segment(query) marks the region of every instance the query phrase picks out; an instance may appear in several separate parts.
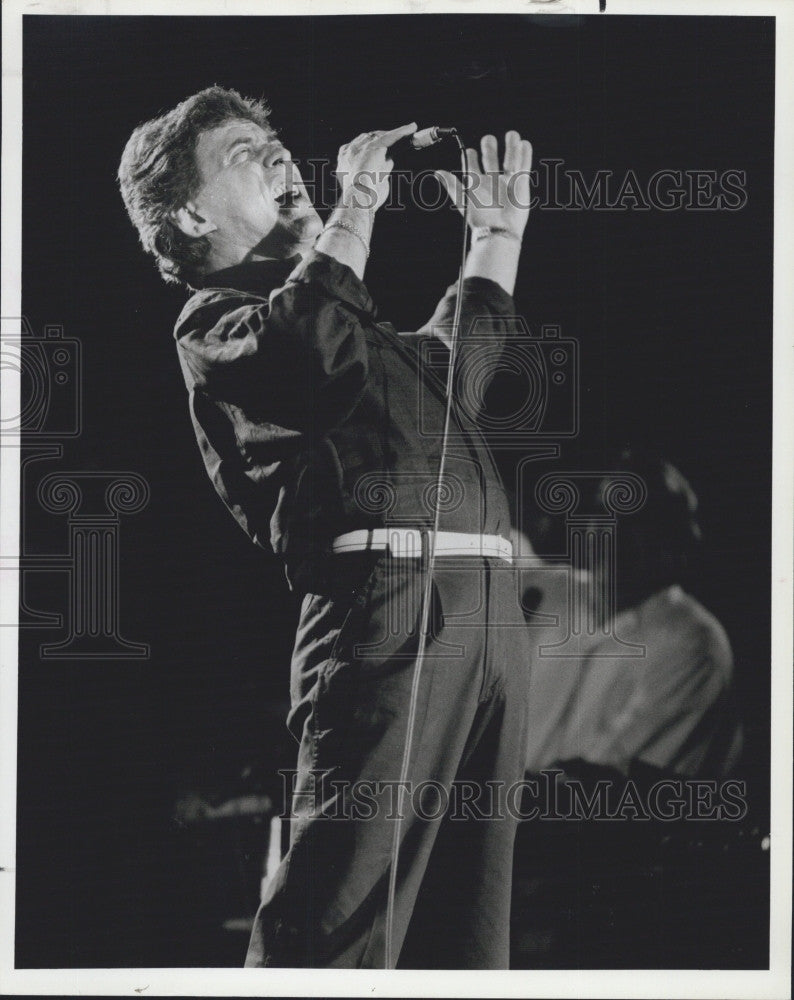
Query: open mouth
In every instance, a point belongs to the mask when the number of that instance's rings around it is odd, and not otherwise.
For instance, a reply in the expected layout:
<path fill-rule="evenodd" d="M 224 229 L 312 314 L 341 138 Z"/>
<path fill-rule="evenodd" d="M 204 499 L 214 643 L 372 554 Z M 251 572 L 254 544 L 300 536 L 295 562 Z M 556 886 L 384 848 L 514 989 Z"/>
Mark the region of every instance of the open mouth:
<path fill-rule="evenodd" d="M 273 192 L 273 196 L 279 208 L 291 208 L 300 200 L 301 192 L 297 186 L 288 184 L 281 184 L 276 187 Z"/>

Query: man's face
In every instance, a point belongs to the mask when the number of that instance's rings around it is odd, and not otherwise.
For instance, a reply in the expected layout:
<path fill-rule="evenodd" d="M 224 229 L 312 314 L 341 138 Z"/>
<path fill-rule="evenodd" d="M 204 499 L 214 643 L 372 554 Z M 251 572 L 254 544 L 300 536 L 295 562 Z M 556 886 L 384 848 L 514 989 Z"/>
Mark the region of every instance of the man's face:
<path fill-rule="evenodd" d="M 252 251 L 266 257 L 286 257 L 295 253 L 300 243 L 311 242 L 321 230 L 322 224 L 307 193 L 298 170 L 280 141 L 250 121 L 234 120 L 202 133 L 197 141 L 195 155 L 202 187 L 193 199 L 198 213 L 217 228 L 210 237 L 219 254 L 228 257 L 230 263 L 240 260 Z"/>

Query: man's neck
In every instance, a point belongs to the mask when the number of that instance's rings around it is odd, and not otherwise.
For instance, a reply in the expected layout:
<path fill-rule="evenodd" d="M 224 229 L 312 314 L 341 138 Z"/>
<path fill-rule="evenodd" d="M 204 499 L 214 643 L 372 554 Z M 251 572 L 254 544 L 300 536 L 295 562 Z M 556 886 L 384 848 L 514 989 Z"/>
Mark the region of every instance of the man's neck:
<path fill-rule="evenodd" d="M 255 247 L 247 251 L 241 248 L 220 248 L 209 255 L 204 276 L 245 263 L 254 262 L 277 262 L 289 260 L 297 257 L 304 258 L 314 245 L 315 237 L 302 241 L 295 241 L 288 244 L 284 243 L 275 250 L 270 247 L 266 253 L 259 247 Z"/>
<path fill-rule="evenodd" d="M 309 251 L 314 245 L 314 239 L 305 241 L 292 243 L 281 252 L 276 255 L 263 253 L 259 252 L 256 248 L 248 253 L 242 260 L 246 262 L 256 262 L 260 261 L 271 262 L 290 260 L 297 256 L 303 259 Z"/>

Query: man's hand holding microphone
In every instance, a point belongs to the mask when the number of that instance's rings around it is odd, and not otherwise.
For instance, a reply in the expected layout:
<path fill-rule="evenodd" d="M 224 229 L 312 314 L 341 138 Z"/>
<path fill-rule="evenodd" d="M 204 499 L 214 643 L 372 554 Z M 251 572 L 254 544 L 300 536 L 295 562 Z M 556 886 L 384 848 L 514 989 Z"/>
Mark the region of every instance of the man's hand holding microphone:
<path fill-rule="evenodd" d="M 497 139 L 492 134 L 482 137 L 479 154 L 473 147 L 466 150 L 466 177 L 463 183 L 448 171 L 437 170 L 436 175 L 459 210 L 464 211 L 464 182 L 469 193 L 468 222 L 472 232 L 472 245 L 466 261 L 464 277 L 484 277 L 499 283 L 509 294 L 513 292 L 524 229 L 528 220 L 530 197 L 531 144 L 513 130 L 505 134 L 504 155 L 500 170 Z M 317 249 L 346 264 L 362 279 L 368 255 L 375 213 L 388 198 L 389 176 L 394 165 L 388 151 L 397 142 L 417 132 L 417 124 L 413 122 L 391 130 L 363 133 L 340 148 L 336 173 L 342 190 L 339 202 L 316 243 Z"/>
<path fill-rule="evenodd" d="M 388 154 L 390 147 L 399 140 L 416 132 L 417 124 L 413 122 L 389 131 L 373 131 L 362 134 L 340 148 L 336 172 L 341 189 L 339 202 L 315 244 L 317 249 L 349 266 L 362 279 L 368 255 L 375 211 L 385 202 L 389 192 L 389 178 L 394 162 Z"/>

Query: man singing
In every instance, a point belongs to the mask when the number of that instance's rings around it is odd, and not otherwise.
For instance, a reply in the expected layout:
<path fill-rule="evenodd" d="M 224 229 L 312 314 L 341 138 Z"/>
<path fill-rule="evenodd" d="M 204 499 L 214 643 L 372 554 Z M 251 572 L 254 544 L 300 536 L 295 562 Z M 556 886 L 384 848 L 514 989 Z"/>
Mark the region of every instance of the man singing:
<path fill-rule="evenodd" d="M 450 287 L 421 334 L 404 338 L 378 316 L 363 279 L 375 217 L 388 194 L 391 145 L 416 131 L 416 124 L 363 133 L 339 149 L 339 203 L 323 226 L 294 163 L 271 126 L 265 106 L 213 86 L 135 130 L 123 153 L 118 175 L 127 212 L 164 277 L 194 290 L 176 323 L 175 336 L 199 447 L 214 488 L 253 541 L 283 558 L 290 586 L 303 596 L 291 667 L 289 728 L 299 745 L 291 808 L 290 849 L 262 897 L 247 956 L 247 966 L 507 968 L 514 816 L 505 806 L 505 791 L 524 775 L 528 649 L 511 566 L 509 511 L 499 476 L 469 405 L 452 408 L 441 489 L 435 489 L 444 439 L 445 385 L 424 349 L 448 344 L 457 296 L 462 296 L 458 364 L 487 339 L 489 365 L 474 365 L 480 398 L 505 334 L 529 202 L 530 145 L 515 132 L 506 133 L 501 168 L 495 136 L 467 151 L 469 182 L 479 193 L 470 206 L 471 243 L 460 288 Z M 423 663 L 419 671 L 421 605 L 431 548 L 435 553 Z M 454 175 L 439 171 L 439 179 L 460 208 L 462 187 Z"/>

